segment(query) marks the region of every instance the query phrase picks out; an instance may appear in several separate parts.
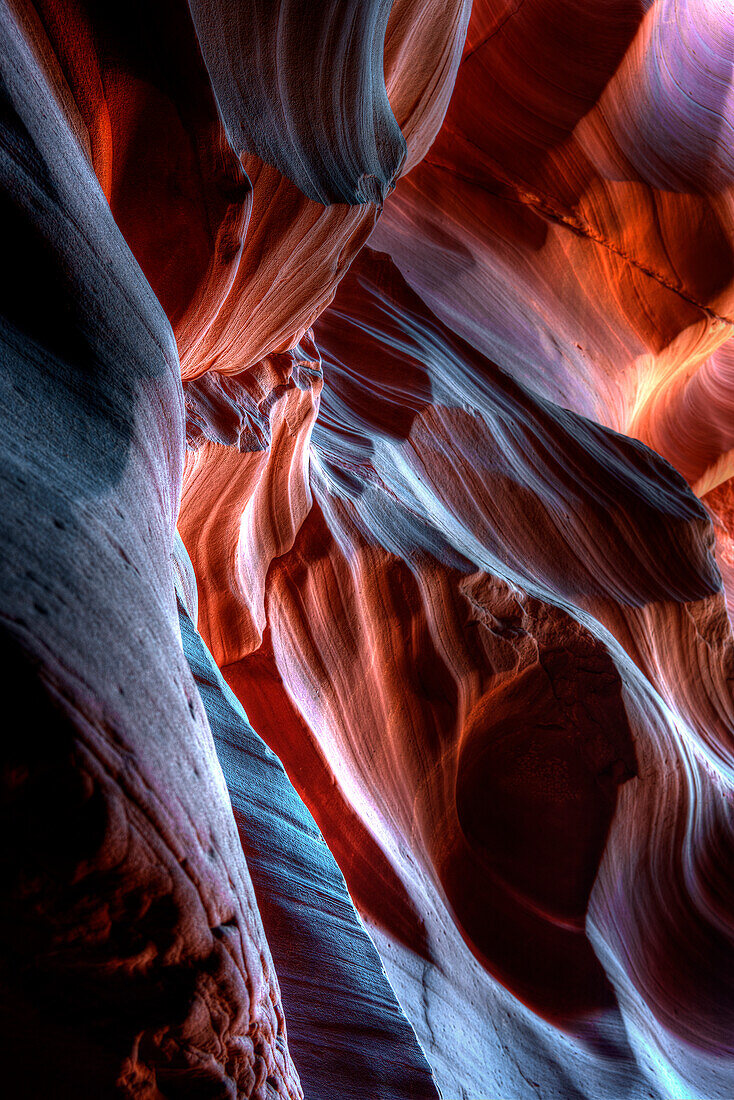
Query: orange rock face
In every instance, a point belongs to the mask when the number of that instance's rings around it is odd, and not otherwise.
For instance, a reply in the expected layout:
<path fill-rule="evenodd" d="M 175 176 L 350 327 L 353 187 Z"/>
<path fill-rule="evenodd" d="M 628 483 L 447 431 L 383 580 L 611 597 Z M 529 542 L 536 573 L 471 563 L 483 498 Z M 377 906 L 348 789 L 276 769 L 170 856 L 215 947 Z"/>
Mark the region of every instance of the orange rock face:
<path fill-rule="evenodd" d="M 734 1093 L 734 703 L 734 343 L 734 17 L 721 0 L 280 0 L 107 2 L 16 0 L 2 5 L 0 182 L 8 277 L 2 300 L 2 664 L 9 715 L 3 765 L 3 1018 L 10 1096 L 359 1100 L 591 1098 L 728 1100 Z"/>

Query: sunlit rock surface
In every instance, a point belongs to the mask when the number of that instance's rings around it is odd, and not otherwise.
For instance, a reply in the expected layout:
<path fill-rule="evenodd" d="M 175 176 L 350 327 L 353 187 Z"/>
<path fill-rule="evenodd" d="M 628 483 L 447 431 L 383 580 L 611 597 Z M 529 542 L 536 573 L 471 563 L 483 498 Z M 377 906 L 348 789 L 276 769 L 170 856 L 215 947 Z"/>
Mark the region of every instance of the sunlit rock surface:
<path fill-rule="evenodd" d="M 282 765 L 252 729 L 236 698 L 226 684 L 186 612 L 181 610 L 182 642 L 205 708 L 229 791 L 236 820 L 277 969 L 288 1024 L 289 1046 L 296 1060 L 305 1094 L 315 1097 L 361 1097 L 376 1093 L 385 1098 L 434 1098 L 438 1095 L 426 1060 L 388 982 L 378 954 L 351 903 L 344 880 L 315 823 L 285 775 Z M 363 1036 L 363 1043 L 354 1043 L 354 1036 Z"/>
<path fill-rule="evenodd" d="M 729 1100 L 734 1093 L 734 640 L 734 13 L 726 0 L 246 0 L 6 1 L 2 5 L 0 175 L 6 277 L 2 297 L 2 642 L 6 713 L 3 777 L 2 1013 L 10 1096 L 486 1100 Z"/>

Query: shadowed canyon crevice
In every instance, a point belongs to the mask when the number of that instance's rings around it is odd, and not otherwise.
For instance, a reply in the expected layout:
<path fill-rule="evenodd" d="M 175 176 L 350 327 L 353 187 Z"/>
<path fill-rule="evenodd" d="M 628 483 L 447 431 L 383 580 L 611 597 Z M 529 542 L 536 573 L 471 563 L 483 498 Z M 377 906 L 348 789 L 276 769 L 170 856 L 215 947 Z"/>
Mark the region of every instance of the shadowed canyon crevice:
<path fill-rule="evenodd" d="M 731 1100 L 734 1088 L 734 10 L 727 0 L 110 0 L 0 0 L 0 223 L 6 258 L 1 304 L 2 514 L 0 657 L 6 701 L 2 791 L 2 1093 L 14 1097 L 234 1100 Z"/>

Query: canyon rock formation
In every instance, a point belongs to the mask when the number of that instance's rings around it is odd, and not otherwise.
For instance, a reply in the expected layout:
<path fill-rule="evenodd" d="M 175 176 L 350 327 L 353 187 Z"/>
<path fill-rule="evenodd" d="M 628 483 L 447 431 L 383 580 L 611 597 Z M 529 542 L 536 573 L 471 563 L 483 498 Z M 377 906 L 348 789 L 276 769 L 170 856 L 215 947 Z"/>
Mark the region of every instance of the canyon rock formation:
<path fill-rule="evenodd" d="M 734 10 L 729 0 L 112 0 L 1 0 L 0 216 L 6 258 L 1 307 L 2 659 L 6 713 L 3 753 L 2 985 L 3 1093 L 13 1097 L 380 1100 L 731 1100 L 734 1090 Z"/>

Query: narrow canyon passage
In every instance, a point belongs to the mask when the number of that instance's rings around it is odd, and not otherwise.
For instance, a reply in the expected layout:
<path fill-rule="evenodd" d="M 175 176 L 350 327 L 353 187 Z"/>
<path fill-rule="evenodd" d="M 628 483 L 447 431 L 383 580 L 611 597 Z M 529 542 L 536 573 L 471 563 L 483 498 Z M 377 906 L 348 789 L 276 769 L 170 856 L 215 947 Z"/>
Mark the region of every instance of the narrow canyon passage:
<path fill-rule="evenodd" d="M 0 219 L 6 259 L 0 310 L 2 483 L 0 643 L 6 702 L 3 745 L 2 998 L 5 1096 L 146 1100 L 732 1100 L 734 1068 L 734 6 L 727 0 L 1 0 Z"/>

